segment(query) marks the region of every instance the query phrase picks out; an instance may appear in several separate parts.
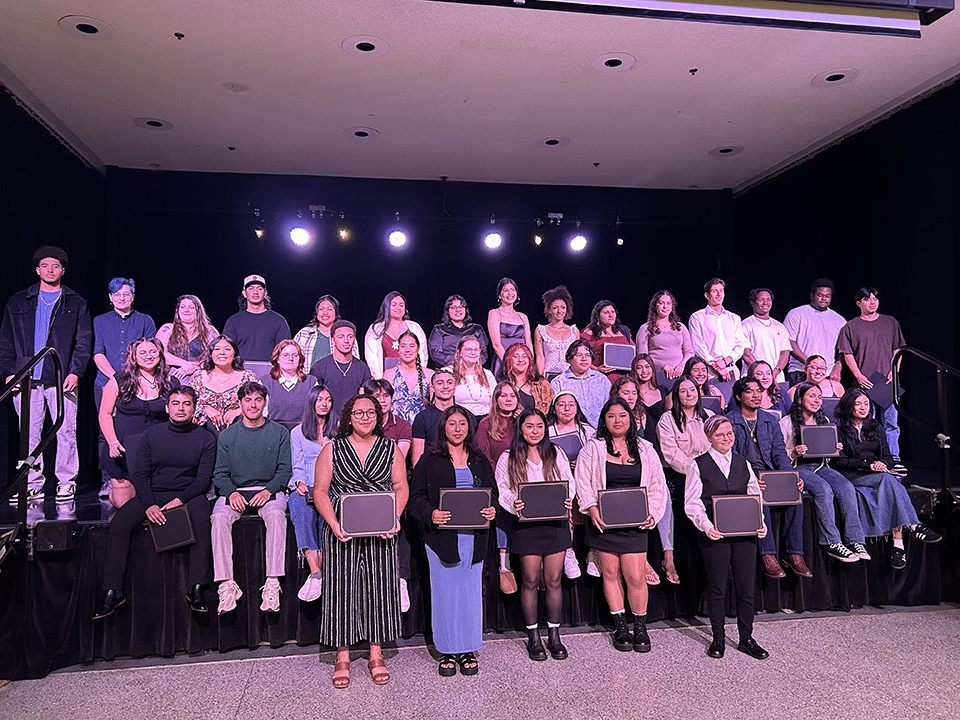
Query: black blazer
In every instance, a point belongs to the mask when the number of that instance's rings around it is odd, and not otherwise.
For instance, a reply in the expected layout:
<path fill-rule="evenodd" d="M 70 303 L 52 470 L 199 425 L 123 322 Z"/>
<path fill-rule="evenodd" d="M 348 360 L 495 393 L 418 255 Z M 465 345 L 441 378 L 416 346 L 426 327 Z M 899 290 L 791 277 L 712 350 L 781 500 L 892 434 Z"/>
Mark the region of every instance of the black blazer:
<path fill-rule="evenodd" d="M 422 523 L 424 541 L 443 562 L 452 564 L 459 561 L 457 531 L 438 528 L 432 521 L 432 512 L 439 507 L 440 488 L 456 488 L 456 480 L 454 466 L 448 458 L 427 451 L 421 457 L 414 470 L 410 486 L 410 494 L 406 511 Z M 468 466 L 474 477 L 474 487 L 491 489 L 491 505 L 497 507 L 497 488 L 493 471 L 485 456 L 469 457 Z M 493 536 L 488 530 L 474 530 L 475 537 L 472 563 L 482 562 L 487 555 L 487 546 Z"/>

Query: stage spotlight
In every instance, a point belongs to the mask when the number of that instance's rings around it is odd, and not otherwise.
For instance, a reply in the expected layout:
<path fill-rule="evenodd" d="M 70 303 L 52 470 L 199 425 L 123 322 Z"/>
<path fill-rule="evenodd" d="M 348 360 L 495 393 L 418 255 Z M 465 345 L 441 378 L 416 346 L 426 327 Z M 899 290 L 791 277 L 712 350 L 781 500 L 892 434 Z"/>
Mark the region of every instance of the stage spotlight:
<path fill-rule="evenodd" d="M 308 231 L 301 227 L 295 227 L 290 230 L 290 239 L 295 245 L 303 247 L 309 243 L 310 239 L 310 235 Z"/>
<path fill-rule="evenodd" d="M 338 231 L 339 238 L 343 241 L 348 241 L 350 237 L 350 233 L 348 229 L 342 226 Z"/>
<path fill-rule="evenodd" d="M 487 248 L 491 250 L 494 250 L 500 247 L 502 243 L 502 238 L 500 234 L 495 232 L 491 232 L 486 235 L 484 239 L 484 243 Z"/>
<path fill-rule="evenodd" d="M 582 235 L 578 235 L 571 239 L 570 244 L 571 249 L 577 252 L 584 250 L 587 244 L 586 238 Z"/>
<path fill-rule="evenodd" d="M 618 246 L 623 246 L 624 242 L 623 238 L 619 237 L 616 240 L 617 247 Z"/>
<path fill-rule="evenodd" d="M 533 236 L 533 241 L 536 246 L 540 246 L 542 244 L 543 240 L 542 236 L 538 235 Z"/>
<path fill-rule="evenodd" d="M 263 228 L 258 224 L 254 229 L 254 233 L 257 239 L 262 239 L 265 233 Z"/>
<path fill-rule="evenodd" d="M 403 232 L 399 231 L 394 231 L 390 233 L 388 240 L 390 244 L 394 247 L 398 248 L 404 246 L 407 241 L 407 237 Z"/>

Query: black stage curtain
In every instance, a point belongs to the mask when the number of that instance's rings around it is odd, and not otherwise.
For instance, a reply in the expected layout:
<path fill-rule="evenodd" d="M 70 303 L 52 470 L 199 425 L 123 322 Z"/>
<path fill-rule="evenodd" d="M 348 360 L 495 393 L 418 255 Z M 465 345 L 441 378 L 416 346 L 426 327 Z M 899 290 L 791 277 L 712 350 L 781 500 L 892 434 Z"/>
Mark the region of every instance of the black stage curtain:
<path fill-rule="evenodd" d="M 91 618 L 98 600 L 108 525 L 84 525 L 77 550 L 37 554 L 35 562 L 9 558 L 0 574 L 0 679 L 39 678 L 58 668 L 96 660 L 123 657 L 172 656 L 177 653 L 225 652 L 245 647 L 318 644 L 320 603 L 302 603 L 295 597 L 309 570 L 299 565 L 292 525 L 288 533 L 286 576 L 281 579 L 281 612 L 261 613 L 259 590 L 264 580 L 264 527 L 258 516 L 244 516 L 234 526 L 236 579 L 245 593 L 236 611 L 219 618 L 216 614 L 217 592 L 209 590 L 210 614 L 191 613 L 186 603 L 187 561 L 185 550 L 156 554 L 146 525 L 133 534 L 125 592 L 129 600 L 112 616 L 96 623 Z M 908 567 L 894 572 L 888 562 L 889 540 L 869 543 L 873 561 L 843 564 L 830 559 L 812 539 L 813 505 L 805 499 L 805 556 L 815 576 L 809 581 L 794 577 L 772 582 L 758 570 L 757 612 L 849 609 L 857 606 L 938 604 L 942 598 L 939 551 L 907 538 Z M 696 549 L 695 529 L 683 514 L 681 500 L 674 499 L 676 563 L 682 584 L 673 587 L 664 578 L 659 586 L 650 588 L 649 621 L 702 615 L 703 567 Z M 610 620 L 599 579 L 584 574 L 576 580 L 563 579 L 565 626 L 604 625 Z M 415 522 L 409 529 L 412 548 L 410 591 L 412 607 L 403 622 L 403 637 L 423 634 L 430 641 L 428 568 Z M 498 590 L 498 552 L 492 547 L 485 565 L 485 630 L 495 632 L 523 629 L 518 595 L 504 596 Z M 659 572 L 662 555 L 658 534 L 652 531 L 648 558 Z M 587 550 L 580 526 L 575 532 L 575 549 L 583 566 Z M 953 515 L 946 536 L 957 537 L 960 520 Z M 774 532 L 780 531 L 778 513 L 773 513 Z"/>

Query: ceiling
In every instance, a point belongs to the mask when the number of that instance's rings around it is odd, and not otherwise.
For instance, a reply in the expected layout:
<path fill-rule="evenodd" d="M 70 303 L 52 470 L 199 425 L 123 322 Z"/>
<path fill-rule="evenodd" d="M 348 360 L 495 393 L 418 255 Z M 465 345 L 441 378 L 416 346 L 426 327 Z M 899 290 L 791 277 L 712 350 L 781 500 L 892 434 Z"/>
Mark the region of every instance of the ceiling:
<path fill-rule="evenodd" d="M 655 188 L 747 189 L 960 75 L 960 12 L 955 11 L 922 30 L 922 39 L 623 17 L 411 0 L 34 0 L 0 3 L 0 81 L 92 165 L 187 171 L 339 176 Z M 94 35 L 76 32 L 76 22 L 59 25 L 61 17 L 89 16 L 106 25 Z M 596 59 L 611 53 L 627 54 L 612 71 Z M 374 51 L 356 51 L 360 36 L 370 36 Z M 817 77 L 843 73 L 843 82 L 816 83 Z"/>

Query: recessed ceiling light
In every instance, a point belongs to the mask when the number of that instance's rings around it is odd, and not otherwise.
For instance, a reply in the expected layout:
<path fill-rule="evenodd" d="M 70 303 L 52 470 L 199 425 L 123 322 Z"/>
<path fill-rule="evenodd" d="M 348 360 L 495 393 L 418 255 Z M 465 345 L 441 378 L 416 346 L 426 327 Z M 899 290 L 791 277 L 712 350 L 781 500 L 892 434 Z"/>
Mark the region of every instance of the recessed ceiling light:
<path fill-rule="evenodd" d="M 822 72 L 812 79 L 812 84 L 818 87 L 828 87 L 840 85 L 851 81 L 857 78 L 859 74 L 858 70 L 851 68 L 841 68 Z"/>
<path fill-rule="evenodd" d="M 358 126 L 345 129 L 343 134 L 348 137 L 363 140 L 375 139 L 380 137 L 379 131 L 369 127 Z"/>
<path fill-rule="evenodd" d="M 631 69 L 635 64 L 636 60 L 632 55 L 625 53 L 621 53 L 616 52 L 602 55 L 594 59 L 591 64 L 593 68 L 599 72 L 622 72 Z"/>
<path fill-rule="evenodd" d="M 536 144 L 542 147 L 551 148 L 561 147 L 569 144 L 569 139 L 564 137 L 545 137 L 547 138 L 542 138 L 536 141 Z"/>
<path fill-rule="evenodd" d="M 353 55 L 367 57 L 376 57 L 385 54 L 389 49 L 389 45 L 382 39 L 371 36 L 354 36 L 343 40 L 342 47 L 346 53 Z"/>
<path fill-rule="evenodd" d="M 250 87 L 242 83 L 234 82 L 226 82 L 222 84 L 222 87 L 232 92 L 242 92 L 250 90 Z"/>
<path fill-rule="evenodd" d="M 135 125 L 144 129 L 160 131 L 165 131 L 173 129 L 173 124 L 167 121 L 161 119 L 149 117 L 138 117 L 134 119 Z"/>
<path fill-rule="evenodd" d="M 114 29 L 103 21 L 92 17 L 77 15 L 70 15 L 61 18 L 58 22 L 59 27 L 66 33 L 73 36 L 87 39 L 104 40 L 112 39 L 115 35 Z"/>
<path fill-rule="evenodd" d="M 741 153 L 744 148 L 738 145 L 727 145 L 711 149 L 708 154 L 712 156 L 721 158 L 728 157 Z"/>

